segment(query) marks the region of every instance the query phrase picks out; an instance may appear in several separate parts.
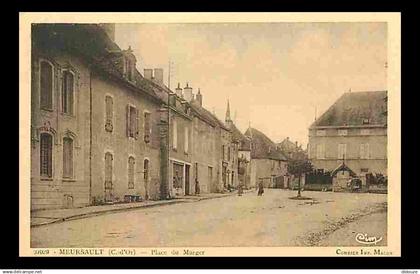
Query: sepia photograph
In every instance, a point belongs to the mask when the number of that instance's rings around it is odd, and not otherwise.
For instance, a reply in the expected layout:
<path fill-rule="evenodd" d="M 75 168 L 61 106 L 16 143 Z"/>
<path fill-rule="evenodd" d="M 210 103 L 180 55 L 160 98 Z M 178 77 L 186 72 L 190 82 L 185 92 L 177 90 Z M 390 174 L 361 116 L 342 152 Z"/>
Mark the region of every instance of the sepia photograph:
<path fill-rule="evenodd" d="M 25 116 L 20 125 L 25 164 L 20 167 L 28 174 L 20 180 L 21 225 L 21 252 L 28 256 L 206 256 L 218 254 L 229 256 L 252 254 L 254 249 L 265 255 L 282 256 L 289 254 L 307 256 L 399 256 L 400 240 L 399 113 L 400 109 L 399 64 L 399 16 L 390 14 L 359 14 L 360 20 L 353 14 L 335 14 L 332 18 L 297 14 L 250 17 L 239 14 L 193 14 L 129 15 L 97 14 L 73 15 L 21 14 L 21 60 L 27 69 L 22 72 L 27 85 L 21 87 L 21 112 Z"/>

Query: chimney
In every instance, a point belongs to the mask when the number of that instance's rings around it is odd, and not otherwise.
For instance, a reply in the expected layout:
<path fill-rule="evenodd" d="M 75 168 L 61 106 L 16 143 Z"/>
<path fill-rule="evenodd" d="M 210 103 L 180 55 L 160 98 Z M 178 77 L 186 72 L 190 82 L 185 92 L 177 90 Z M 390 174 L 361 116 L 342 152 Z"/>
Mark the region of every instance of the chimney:
<path fill-rule="evenodd" d="M 112 41 L 115 42 L 115 24 L 113 23 L 101 23 L 100 26 L 105 32 Z"/>
<path fill-rule="evenodd" d="M 149 79 L 147 80 L 152 80 L 153 74 L 153 70 L 151 69 L 144 69 L 144 78 Z"/>
<path fill-rule="evenodd" d="M 163 84 L 163 69 L 161 68 L 155 68 L 154 71 L 154 79 L 157 83 L 162 84 Z"/>
<path fill-rule="evenodd" d="M 179 82 L 177 88 L 175 88 L 176 95 L 179 97 L 182 97 L 182 88 L 180 88 L 180 84 Z"/>
<path fill-rule="evenodd" d="M 195 97 L 197 102 L 198 102 L 201 107 L 202 105 L 202 95 L 199 88 L 198 91 L 198 92 Z"/>
<path fill-rule="evenodd" d="M 189 86 L 187 82 L 185 89 L 184 87 L 184 99 L 189 102 L 193 99 L 192 88 L 190 87 Z"/>

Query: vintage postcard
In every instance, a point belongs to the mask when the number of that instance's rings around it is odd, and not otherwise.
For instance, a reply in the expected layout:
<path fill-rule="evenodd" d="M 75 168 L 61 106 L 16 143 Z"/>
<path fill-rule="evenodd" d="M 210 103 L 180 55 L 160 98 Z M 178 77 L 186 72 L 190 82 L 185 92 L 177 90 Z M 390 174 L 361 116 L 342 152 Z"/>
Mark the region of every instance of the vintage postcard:
<path fill-rule="evenodd" d="M 400 101 L 400 13 L 20 13 L 20 256 L 360 256 L 401 256 Z"/>

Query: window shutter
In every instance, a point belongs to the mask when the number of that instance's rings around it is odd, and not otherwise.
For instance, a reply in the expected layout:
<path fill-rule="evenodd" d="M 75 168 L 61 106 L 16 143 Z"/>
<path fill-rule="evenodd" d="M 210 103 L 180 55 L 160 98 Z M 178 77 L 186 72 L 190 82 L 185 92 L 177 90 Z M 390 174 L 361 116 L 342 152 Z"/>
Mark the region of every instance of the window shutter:
<path fill-rule="evenodd" d="M 140 124 L 141 119 L 140 118 L 140 113 L 139 109 L 135 109 L 136 115 L 136 121 L 135 125 L 136 129 L 135 133 L 135 137 L 137 140 L 139 136 Z"/>
<path fill-rule="evenodd" d="M 144 141 L 147 143 L 151 142 L 150 141 L 151 130 L 150 123 L 150 113 L 145 112 L 144 115 Z"/>
<path fill-rule="evenodd" d="M 126 110 L 126 134 L 128 138 L 130 135 L 130 107 L 127 103 Z"/>

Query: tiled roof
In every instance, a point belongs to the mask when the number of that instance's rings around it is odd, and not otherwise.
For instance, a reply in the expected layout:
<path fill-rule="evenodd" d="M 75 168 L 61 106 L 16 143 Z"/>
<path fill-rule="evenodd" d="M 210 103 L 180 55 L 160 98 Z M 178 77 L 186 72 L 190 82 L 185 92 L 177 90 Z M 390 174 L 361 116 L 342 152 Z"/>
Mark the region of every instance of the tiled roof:
<path fill-rule="evenodd" d="M 251 143 L 250 138 L 241 133 L 239 129 L 236 127 L 234 123 L 231 123 L 230 129 L 234 140 L 240 143 L 240 150 L 245 151 L 250 151 L 251 149 Z"/>
<path fill-rule="evenodd" d="M 206 109 L 204 107 L 200 106 L 198 102 L 194 101 L 192 101 L 191 105 L 191 109 L 195 112 L 194 113 L 211 125 L 215 127 L 218 126 L 228 131 L 230 130 L 225 126 L 223 122 L 219 120 L 216 116 Z"/>
<path fill-rule="evenodd" d="M 157 86 L 153 85 L 135 69 L 134 81 L 129 81 L 125 78 L 115 62 L 115 57 L 123 53 L 120 47 L 110 39 L 103 29 L 97 24 L 34 24 L 32 30 L 33 41 L 39 47 L 48 50 L 58 50 L 70 52 L 74 52 L 84 57 L 87 62 L 93 65 L 92 67 L 97 70 L 105 73 L 122 82 L 126 85 L 152 97 L 153 99 L 161 101 L 161 97 L 156 93 L 162 93 Z"/>
<path fill-rule="evenodd" d="M 245 137 L 246 136 L 250 137 L 252 145 L 251 152 L 251 158 L 258 159 L 266 159 L 281 160 L 286 161 L 287 159 L 283 154 L 277 147 L 276 144 L 263 133 L 256 129 L 249 127 L 245 133 Z"/>
<path fill-rule="evenodd" d="M 364 119 L 369 119 L 368 125 L 385 125 L 387 118 L 384 114 L 386 107 L 386 101 L 387 91 L 371 91 L 369 92 L 348 92 L 344 94 L 323 114 L 311 125 L 311 127 L 332 126 L 355 126 L 364 125 Z"/>

